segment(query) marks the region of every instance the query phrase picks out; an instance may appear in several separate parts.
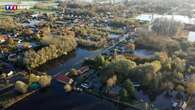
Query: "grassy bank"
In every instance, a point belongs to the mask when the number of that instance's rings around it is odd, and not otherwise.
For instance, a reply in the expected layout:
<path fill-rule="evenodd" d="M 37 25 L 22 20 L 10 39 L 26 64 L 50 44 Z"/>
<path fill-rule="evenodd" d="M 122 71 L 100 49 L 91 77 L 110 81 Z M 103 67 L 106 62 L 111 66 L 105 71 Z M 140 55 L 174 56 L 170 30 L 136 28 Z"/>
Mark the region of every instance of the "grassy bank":
<path fill-rule="evenodd" d="M 10 107 L 20 101 L 29 96 L 38 91 L 39 90 L 35 90 L 33 91 L 32 91 L 28 93 L 20 95 L 17 95 L 17 96 L 12 92 L 6 93 L 1 96 L 0 97 L 1 97 L 0 102 L 0 106 L 1 106 L 5 109 L 9 108 Z"/>

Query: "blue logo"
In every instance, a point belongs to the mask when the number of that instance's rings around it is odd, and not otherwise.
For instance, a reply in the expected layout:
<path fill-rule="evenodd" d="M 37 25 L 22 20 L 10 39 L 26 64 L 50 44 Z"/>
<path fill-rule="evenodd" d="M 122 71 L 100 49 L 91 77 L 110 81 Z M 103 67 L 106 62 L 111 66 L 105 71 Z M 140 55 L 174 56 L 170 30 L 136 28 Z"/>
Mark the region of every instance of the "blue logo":
<path fill-rule="evenodd" d="M 10 10 L 10 6 L 9 5 L 5 5 L 5 10 Z"/>

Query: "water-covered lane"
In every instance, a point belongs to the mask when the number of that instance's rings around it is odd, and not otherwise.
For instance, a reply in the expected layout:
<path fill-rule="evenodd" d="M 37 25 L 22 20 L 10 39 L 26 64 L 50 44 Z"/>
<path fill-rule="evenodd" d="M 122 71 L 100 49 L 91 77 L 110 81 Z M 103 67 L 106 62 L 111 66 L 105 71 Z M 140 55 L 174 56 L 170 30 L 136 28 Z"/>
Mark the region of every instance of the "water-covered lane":
<path fill-rule="evenodd" d="M 10 108 L 9 110 L 59 110 L 116 110 L 116 107 L 110 102 L 103 100 L 100 99 L 94 96 L 89 95 L 85 93 L 81 93 L 75 92 L 68 94 L 64 91 L 63 86 L 57 82 L 53 81 L 51 88 L 44 91 L 40 91 L 25 99 Z M 55 60 L 49 62 L 43 65 L 39 68 L 39 70 L 47 72 L 52 75 L 53 75 L 60 72 L 64 72 L 69 70 L 73 67 L 78 65 L 83 59 L 87 57 L 89 58 L 94 57 L 101 53 L 103 49 L 95 50 L 86 50 L 81 48 L 77 48 L 74 52 L 67 56 L 62 56 L 62 57 Z"/>

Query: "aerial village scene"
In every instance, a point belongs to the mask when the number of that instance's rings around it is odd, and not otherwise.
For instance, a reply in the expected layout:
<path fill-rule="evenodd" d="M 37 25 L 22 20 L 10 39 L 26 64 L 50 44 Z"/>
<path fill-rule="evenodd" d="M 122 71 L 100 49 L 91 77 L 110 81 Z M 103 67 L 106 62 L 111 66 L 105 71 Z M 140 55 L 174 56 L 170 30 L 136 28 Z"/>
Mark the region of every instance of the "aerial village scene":
<path fill-rule="evenodd" d="M 195 0 L 0 0 L 0 110 L 195 110 Z"/>

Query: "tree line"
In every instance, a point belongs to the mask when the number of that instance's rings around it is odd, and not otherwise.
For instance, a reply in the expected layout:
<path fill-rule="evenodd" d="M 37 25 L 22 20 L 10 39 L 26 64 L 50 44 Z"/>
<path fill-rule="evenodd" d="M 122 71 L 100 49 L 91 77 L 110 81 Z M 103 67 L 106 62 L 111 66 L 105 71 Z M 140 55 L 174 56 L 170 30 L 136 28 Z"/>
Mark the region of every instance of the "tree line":
<path fill-rule="evenodd" d="M 59 37 L 55 37 L 51 38 L 51 42 L 50 42 L 48 47 L 45 47 L 37 51 L 33 50 L 29 50 L 24 53 L 23 60 L 23 64 L 28 68 L 34 68 L 39 66 L 45 63 L 50 60 L 54 59 L 60 56 L 68 54 L 68 52 L 70 52 L 76 48 L 77 44 L 75 39 L 74 36 L 57 36 Z"/>

